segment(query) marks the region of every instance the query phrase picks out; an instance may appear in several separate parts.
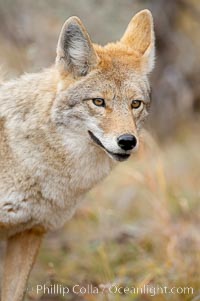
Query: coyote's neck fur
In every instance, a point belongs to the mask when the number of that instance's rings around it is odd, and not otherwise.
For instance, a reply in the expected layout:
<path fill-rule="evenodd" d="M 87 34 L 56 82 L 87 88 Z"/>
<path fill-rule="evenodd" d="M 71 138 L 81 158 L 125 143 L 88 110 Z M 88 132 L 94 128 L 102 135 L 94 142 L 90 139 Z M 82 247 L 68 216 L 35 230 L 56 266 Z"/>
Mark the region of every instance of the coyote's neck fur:
<path fill-rule="evenodd" d="M 55 229 L 63 225 L 75 210 L 76 205 L 87 191 L 109 173 L 113 162 L 104 151 L 95 146 L 88 135 L 87 139 L 79 133 L 68 131 L 66 126 L 66 134 L 65 145 L 59 138 L 56 127 L 51 121 L 51 117 L 52 104 L 55 98 L 58 76 L 54 69 L 48 69 L 39 74 L 32 74 L 23 76 L 19 79 L 5 84 L 1 87 L 0 116 L 0 150 L 1 154 L 0 159 L 0 198 L 1 202 L 0 221 L 6 224 L 14 225 L 13 230 L 10 226 L 10 235 L 14 231 L 20 231 L 38 225 L 44 226 L 46 230 Z"/>

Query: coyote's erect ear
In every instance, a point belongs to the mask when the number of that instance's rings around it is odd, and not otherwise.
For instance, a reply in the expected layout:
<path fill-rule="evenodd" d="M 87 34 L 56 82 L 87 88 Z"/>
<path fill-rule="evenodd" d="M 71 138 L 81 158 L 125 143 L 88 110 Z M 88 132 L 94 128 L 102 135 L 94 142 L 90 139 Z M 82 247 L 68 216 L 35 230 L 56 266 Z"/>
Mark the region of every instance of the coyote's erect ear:
<path fill-rule="evenodd" d="M 57 54 L 56 63 L 60 70 L 68 72 L 72 72 L 74 76 L 83 76 L 87 74 L 90 70 L 96 66 L 98 62 L 98 58 L 93 47 L 92 43 L 86 30 L 82 23 L 78 17 L 70 17 L 64 24 L 62 29 L 60 35 L 57 47 Z"/>
<path fill-rule="evenodd" d="M 130 22 L 121 40 L 121 42 L 131 49 L 141 57 L 141 70 L 146 73 L 151 72 L 154 66 L 155 46 L 155 40 L 152 15 L 150 11 L 146 9 L 141 11 L 134 16 Z"/>

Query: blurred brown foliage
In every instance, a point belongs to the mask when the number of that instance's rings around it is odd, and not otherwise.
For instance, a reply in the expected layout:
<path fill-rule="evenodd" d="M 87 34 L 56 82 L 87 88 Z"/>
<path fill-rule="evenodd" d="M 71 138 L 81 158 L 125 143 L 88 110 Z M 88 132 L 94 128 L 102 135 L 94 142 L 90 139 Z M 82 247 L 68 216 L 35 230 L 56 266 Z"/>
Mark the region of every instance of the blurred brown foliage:
<path fill-rule="evenodd" d="M 200 2 L 196 0 L 142 0 L 87 0 L 83 1 L 79 0 L 74 1 L 70 0 L 40 0 L 36 1 L 30 0 L 0 0 L 0 63 L 8 78 L 18 75 L 24 72 L 34 72 L 53 63 L 55 58 L 55 50 L 59 32 L 63 22 L 71 15 L 78 15 L 85 24 L 93 41 L 102 44 L 112 40 L 119 40 L 132 16 L 141 9 L 148 8 L 152 11 L 154 17 L 157 43 L 157 57 L 156 68 L 152 75 L 153 98 L 152 113 L 150 117 L 150 122 L 156 133 L 163 137 L 172 134 L 181 121 L 186 122 L 198 112 L 200 107 L 200 87 L 199 83 L 200 73 L 200 41 L 199 37 L 200 27 Z"/>

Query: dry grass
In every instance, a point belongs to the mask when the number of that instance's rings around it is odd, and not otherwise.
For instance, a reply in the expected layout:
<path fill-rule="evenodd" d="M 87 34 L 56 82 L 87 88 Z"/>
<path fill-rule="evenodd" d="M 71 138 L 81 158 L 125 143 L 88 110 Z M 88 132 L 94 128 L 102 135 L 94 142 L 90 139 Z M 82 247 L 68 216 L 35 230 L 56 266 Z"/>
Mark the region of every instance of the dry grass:
<path fill-rule="evenodd" d="M 87 301 L 100 300 L 110 301 L 115 300 L 154 300 L 158 301 L 167 300 L 177 301 L 190 300 L 200 300 L 199 286 L 200 282 L 200 237 L 199 233 L 200 225 L 200 202 L 200 159 L 199 152 L 200 144 L 199 135 L 200 127 L 196 124 L 190 127 L 182 128 L 177 133 L 175 139 L 169 140 L 159 149 L 153 139 L 147 135 L 144 139 L 148 146 L 143 147 L 139 155 L 126 163 L 121 164 L 106 180 L 97 187 L 86 197 L 86 201 L 74 217 L 61 232 L 52 234 L 47 237 L 40 254 L 39 260 L 30 281 L 30 286 L 34 286 L 39 283 L 61 283 L 71 288 L 76 284 L 81 284 L 85 286 L 89 284 L 99 287 L 103 284 L 117 283 L 125 287 L 143 287 L 143 285 L 169 287 L 193 287 L 195 294 L 159 294 L 153 297 L 148 294 L 105 294 L 87 294 L 83 296 L 69 294 L 63 299 L 59 296 L 51 297 L 47 295 L 40 296 L 41 300 L 83 300 Z M 35 292 L 29 293 L 29 299 L 38 297 Z"/>

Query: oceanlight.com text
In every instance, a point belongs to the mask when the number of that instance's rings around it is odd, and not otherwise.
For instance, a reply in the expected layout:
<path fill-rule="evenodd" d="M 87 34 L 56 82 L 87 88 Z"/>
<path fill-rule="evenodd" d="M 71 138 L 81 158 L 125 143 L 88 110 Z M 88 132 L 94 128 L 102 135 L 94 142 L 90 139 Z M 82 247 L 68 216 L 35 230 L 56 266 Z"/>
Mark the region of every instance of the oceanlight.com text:
<path fill-rule="evenodd" d="M 49 284 L 51 285 L 43 284 L 39 284 L 34 287 L 26 289 L 29 291 L 33 291 L 38 294 L 55 295 L 59 295 L 66 296 L 70 294 L 82 295 L 89 294 L 94 295 L 101 294 L 124 295 L 146 295 L 155 296 L 161 294 L 165 294 L 176 295 L 174 294 L 193 295 L 195 290 L 191 287 L 178 287 L 174 286 L 174 287 L 161 286 L 145 285 L 141 287 L 129 286 L 125 286 L 117 284 L 100 284 L 99 286 L 95 286 L 91 284 L 85 285 L 76 284 L 72 286 L 66 286 L 62 284 Z"/>

